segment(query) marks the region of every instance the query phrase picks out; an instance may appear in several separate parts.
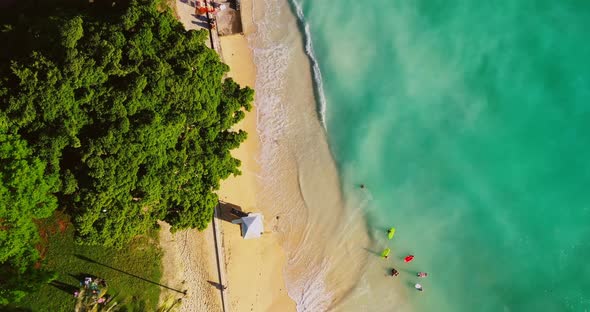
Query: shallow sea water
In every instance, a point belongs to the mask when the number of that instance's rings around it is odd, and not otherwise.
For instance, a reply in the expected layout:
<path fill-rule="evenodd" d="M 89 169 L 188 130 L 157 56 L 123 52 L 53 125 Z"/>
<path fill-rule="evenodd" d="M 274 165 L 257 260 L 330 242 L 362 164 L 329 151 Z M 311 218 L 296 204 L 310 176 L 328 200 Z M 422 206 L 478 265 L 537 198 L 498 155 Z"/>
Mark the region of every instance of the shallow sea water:
<path fill-rule="evenodd" d="M 367 266 L 359 285 L 337 309 L 345 310 L 390 311 L 399 298 L 391 299 L 394 295 L 370 296 L 372 292 L 381 293 L 383 287 L 398 288 L 409 303 L 397 306 L 400 311 L 586 311 L 590 310 L 590 183 L 590 24 L 590 1 L 502 0 L 493 2 L 424 0 L 411 1 L 379 0 L 368 2 L 345 0 L 320 1 L 296 0 L 302 25 L 307 26 L 313 47 L 313 55 L 319 65 L 325 106 L 320 101 L 318 108 L 326 122 L 330 147 L 339 169 L 343 193 L 348 205 L 363 207 L 372 244 L 364 246 L 370 259 L 384 247 L 391 247 L 392 255 L 385 265 L 379 260 L 369 260 L 369 264 L 399 268 L 402 274 L 397 280 L 385 280 L 384 274 L 373 274 Z M 425 292 L 413 291 L 417 271 L 429 272 L 428 278 L 421 280 Z M 390 225 L 397 228 L 395 239 L 387 241 L 385 231 Z M 411 253 L 417 257 L 407 265 L 400 259 Z M 368 186 L 364 192 L 358 188 L 360 182 Z"/>

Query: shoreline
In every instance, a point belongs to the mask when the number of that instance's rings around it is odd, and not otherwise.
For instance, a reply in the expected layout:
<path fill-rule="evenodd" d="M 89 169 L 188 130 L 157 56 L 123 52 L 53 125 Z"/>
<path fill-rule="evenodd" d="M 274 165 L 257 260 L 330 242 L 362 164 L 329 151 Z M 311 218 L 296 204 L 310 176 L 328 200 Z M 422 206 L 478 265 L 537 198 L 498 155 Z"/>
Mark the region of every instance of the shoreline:
<path fill-rule="evenodd" d="M 299 311 L 321 311 L 339 309 L 343 301 L 358 285 L 369 255 L 366 250 L 370 243 L 362 208 L 348 201 L 349 187 L 341 185 L 340 176 L 328 142 L 327 134 L 318 107 L 312 62 L 306 50 L 308 43 L 302 30 L 302 24 L 290 2 L 286 0 L 276 1 L 263 0 L 255 2 L 253 14 L 258 30 L 250 39 L 257 68 L 256 96 L 259 103 L 259 132 L 262 144 L 261 160 L 263 185 L 262 201 L 270 207 L 275 215 L 280 215 L 280 222 L 277 226 L 288 261 L 284 271 L 290 297 L 295 299 Z"/>
<path fill-rule="evenodd" d="M 287 0 L 276 2 L 243 0 L 241 16 L 243 24 L 243 34 L 219 37 L 216 48 L 222 51 L 221 59 L 231 68 L 227 75 L 243 86 L 255 87 L 253 110 L 234 128 L 248 131 L 248 139 L 231 154 L 242 162 L 240 168 L 242 175 L 222 181 L 218 196 L 221 201 L 240 206 L 245 212 L 263 212 L 265 232 L 259 239 L 245 240 L 241 237 L 240 226 L 219 219 L 215 220 L 221 244 L 222 274 L 218 275 L 213 230 L 196 233 L 190 249 L 208 245 L 200 254 L 176 254 L 176 263 L 202 262 L 198 265 L 188 265 L 173 268 L 177 271 L 173 275 L 164 270 L 163 282 L 180 280 L 179 276 L 192 275 L 199 287 L 190 285 L 188 300 L 183 299 L 181 311 L 222 311 L 226 306 L 228 310 L 247 311 L 320 311 L 341 309 L 343 301 L 353 292 L 369 259 L 366 249 L 371 244 L 361 207 L 351 207 L 344 197 L 340 179 L 328 142 L 326 130 L 318 109 L 312 64 L 306 49 L 307 42 L 299 28 L 300 21 Z M 186 29 L 197 29 L 187 3 L 177 0 L 178 14 Z M 220 291 L 225 295 L 223 306 Z"/>

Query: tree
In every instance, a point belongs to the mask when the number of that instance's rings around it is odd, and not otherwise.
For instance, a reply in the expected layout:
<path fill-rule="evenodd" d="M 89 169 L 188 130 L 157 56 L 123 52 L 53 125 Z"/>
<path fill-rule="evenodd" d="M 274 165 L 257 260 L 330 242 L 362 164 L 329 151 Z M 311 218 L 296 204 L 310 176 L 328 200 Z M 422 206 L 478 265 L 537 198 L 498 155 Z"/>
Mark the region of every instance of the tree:
<path fill-rule="evenodd" d="M 0 114 L 0 177 L 0 265 L 2 269 L 0 273 L 0 304 L 5 304 L 19 298 L 34 284 L 33 280 L 45 280 L 50 276 L 42 272 L 36 272 L 33 267 L 39 258 L 38 252 L 34 247 L 39 240 L 39 234 L 34 221 L 51 215 L 57 206 L 57 198 L 52 194 L 58 190 L 58 175 L 45 175 L 46 164 L 37 157 L 32 156 L 32 152 L 27 143 L 18 135 L 9 132 L 7 118 Z"/>
<path fill-rule="evenodd" d="M 204 229 L 211 220 L 221 179 L 238 174 L 240 162 L 229 153 L 247 138 L 245 132 L 231 129 L 250 109 L 254 91 L 223 78 L 228 69 L 216 53 L 205 46 L 206 31 L 185 31 L 168 11 L 158 11 L 158 0 L 141 0 L 119 3 L 115 7 L 55 0 L 23 2 L 27 9 L 9 16 L 0 30 L 0 45 L 15 49 L 4 49 L 0 54 L 0 113 L 2 117 L 0 185 L 1 198 L 0 263 L 18 266 L 38 258 L 33 246 L 36 239 L 34 219 L 47 217 L 57 206 L 72 217 L 79 243 L 121 246 L 134 237 L 156 227 L 158 219 L 168 221 L 174 230 L 189 228 Z"/>
<path fill-rule="evenodd" d="M 170 13 L 157 11 L 158 1 L 132 1 L 127 7 L 97 12 L 91 5 L 82 10 L 59 7 L 51 9 L 44 15 L 23 16 L 13 25 L 6 27 L 5 40 L 34 37 L 30 49 L 10 56 L 10 66 L 3 68 L 0 89 L 6 94 L 0 98 L 0 108 L 14 126 L 16 134 L 29 145 L 39 164 L 35 168 L 48 185 L 53 185 L 60 206 L 65 208 L 74 221 L 79 242 L 119 247 L 133 237 L 155 227 L 158 220 L 167 220 L 173 229 L 194 228 L 204 229 L 211 220 L 220 180 L 239 173 L 240 162 L 228 153 L 246 139 L 246 133 L 232 130 L 232 126 L 243 119 L 253 97 L 253 90 L 239 87 L 232 79 L 222 79 L 228 69 L 215 52 L 205 46 L 206 35 L 204 31 L 185 31 Z"/>
<path fill-rule="evenodd" d="M 83 21 L 81 17 L 77 16 L 73 18 L 68 20 L 63 23 L 60 30 L 61 40 L 61 44 L 66 48 L 70 49 L 75 47 L 77 41 L 83 37 L 83 26 L 82 28 Z"/>

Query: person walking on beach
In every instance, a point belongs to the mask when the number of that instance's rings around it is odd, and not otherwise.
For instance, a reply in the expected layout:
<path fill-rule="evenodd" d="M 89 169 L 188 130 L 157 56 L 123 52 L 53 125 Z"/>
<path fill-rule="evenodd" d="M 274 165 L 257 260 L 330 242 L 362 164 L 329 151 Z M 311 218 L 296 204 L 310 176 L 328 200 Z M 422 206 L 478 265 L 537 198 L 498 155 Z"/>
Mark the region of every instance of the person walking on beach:
<path fill-rule="evenodd" d="M 415 285 L 416 290 L 421 291 L 423 291 L 423 289 L 421 284 L 418 283 L 416 284 Z"/>
<path fill-rule="evenodd" d="M 428 277 L 426 276 L 429 275 L 425 272 L 418 272 L 417 275 L 417 277 L 422 278 Z"/>

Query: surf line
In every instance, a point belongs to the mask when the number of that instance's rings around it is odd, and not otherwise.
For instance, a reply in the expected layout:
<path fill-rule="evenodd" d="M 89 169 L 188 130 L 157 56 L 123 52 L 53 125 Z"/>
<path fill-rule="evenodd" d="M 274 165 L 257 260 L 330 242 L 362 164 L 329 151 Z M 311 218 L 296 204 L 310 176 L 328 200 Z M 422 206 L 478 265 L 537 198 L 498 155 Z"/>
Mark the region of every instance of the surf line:
<path fill-rule="evenodd" d="M 304 14 L 301 5 L 295 0 L 291 0 L 290 2 L 295 9 L 300 25 L 303 29 L 302 34 L 305 44 L 305 52 L 312 66 L 312 74 L 314 82 L 314 95 L 319 104 L 318 111 L 320 121 L 325 131 L 327 131 L 327 123 L 325 118 L 327 102 L 325 96 L 321 71 L 313 49 L 310 27 L 308 23 L 306 23 Z"/>

